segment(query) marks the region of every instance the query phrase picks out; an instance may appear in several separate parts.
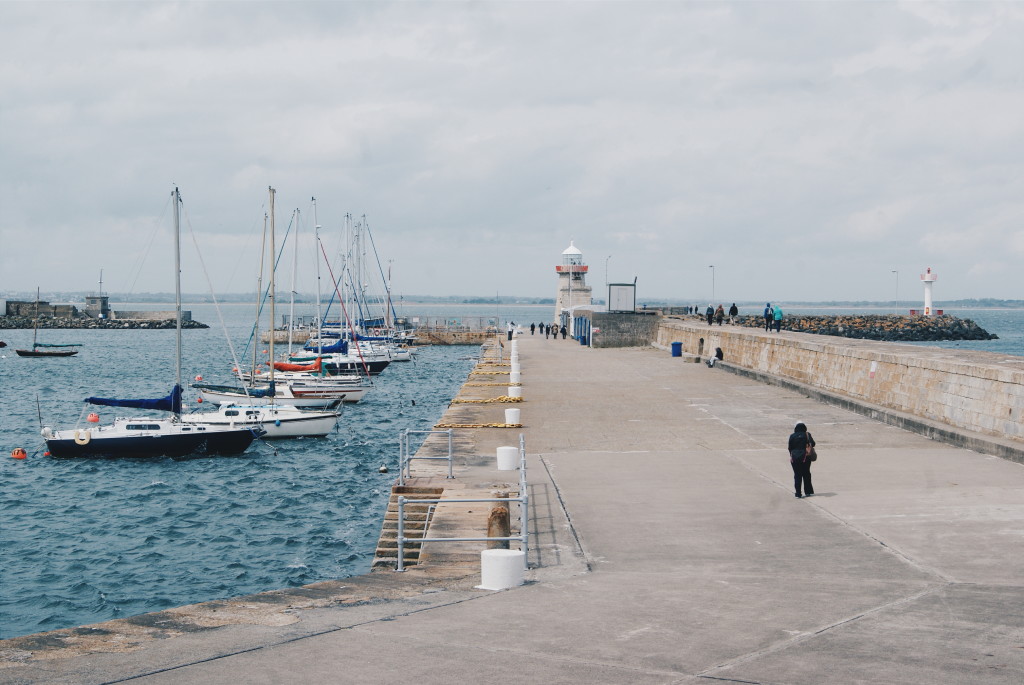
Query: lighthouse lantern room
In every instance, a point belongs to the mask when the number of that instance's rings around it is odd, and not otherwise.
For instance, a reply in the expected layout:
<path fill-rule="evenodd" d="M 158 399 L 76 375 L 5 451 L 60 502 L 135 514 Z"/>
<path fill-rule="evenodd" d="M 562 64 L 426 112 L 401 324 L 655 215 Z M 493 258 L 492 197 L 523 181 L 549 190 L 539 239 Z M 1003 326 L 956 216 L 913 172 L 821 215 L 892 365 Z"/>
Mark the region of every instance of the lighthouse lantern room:
<path fill-rule="evenodd" d="M 582 252 L 571 241 L 569 247 L 563 251 L 561 264 L 554 267 L 560 279 L 555 311 L 555 321 L 564 321 L 574 307 L 592 304 L 592 288 L 586 284 L 586 275 L 589 267 L 583 262 Z"/>

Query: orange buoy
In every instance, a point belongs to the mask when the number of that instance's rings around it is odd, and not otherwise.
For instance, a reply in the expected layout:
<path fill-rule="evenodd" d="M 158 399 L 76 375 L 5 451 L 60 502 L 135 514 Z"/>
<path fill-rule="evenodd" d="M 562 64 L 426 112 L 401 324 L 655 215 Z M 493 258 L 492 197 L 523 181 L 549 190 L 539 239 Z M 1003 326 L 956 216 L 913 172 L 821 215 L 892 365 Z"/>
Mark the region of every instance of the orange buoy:
<path fill-rule="evenodd" d="M 11 455 L 12 458 L 21 460 L 27 458 L 27 453 L 25 449 L 19 447 L 12 450 Z"/>
<path fill-rule="evenodd" d="M 204 398 L 201 397 L 197 398 L 197 403 L 201 404 L 202 402 L 203 404 L 203 399 Z"/>
<path fill-rule="evenodd" d="M 203 379 L 202 375 L 197 375 L 194 379 L 198 382 L 203 380 Z"/>
<path fill-rule="evenodd" d="M 90 413 L 87 417 L 87 421 L 90 422 L 94 423 L 98 423 L 100 419 L 99 415 L 95 413 Z"/>
<path fill-rule="evenodd" d="M 49 451 L 45 451 L 43 454 L 43 456 L 47 456 L 47 457 L 51 456 L 51 453 Z"/>

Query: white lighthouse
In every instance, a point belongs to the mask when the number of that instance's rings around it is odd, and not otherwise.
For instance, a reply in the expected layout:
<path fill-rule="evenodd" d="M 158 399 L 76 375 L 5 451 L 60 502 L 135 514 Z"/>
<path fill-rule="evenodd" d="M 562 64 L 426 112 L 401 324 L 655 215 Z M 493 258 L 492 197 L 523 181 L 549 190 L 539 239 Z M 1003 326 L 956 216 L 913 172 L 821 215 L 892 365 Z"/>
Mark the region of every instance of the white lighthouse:
<path fill-rule="evenodd" d="M 925 274 L 920 275 L 921 280 L 924 284 L 925 291 L 924 296 L 924 316 L 935 316 L 935 311 L 933 305 L 933 299 L 932 287 L 935 280 L 937 280 L 937 275 L 933 273 L 930 267 L 928 267 Z"/>
<path fill-rule="evenodd" d="M 563 313 L 569 314 L 573 307 L 592 304 L 592 288 L 586 284 L 585 277 L 589 267 L 583 263 L 582 253 L 571 241 L 569 246 L 562 254 L 562 263 L 554 267 L 559 277 L 559 286 L 555 310 L 555 321 L 569 322 L 562 318 Z"/>

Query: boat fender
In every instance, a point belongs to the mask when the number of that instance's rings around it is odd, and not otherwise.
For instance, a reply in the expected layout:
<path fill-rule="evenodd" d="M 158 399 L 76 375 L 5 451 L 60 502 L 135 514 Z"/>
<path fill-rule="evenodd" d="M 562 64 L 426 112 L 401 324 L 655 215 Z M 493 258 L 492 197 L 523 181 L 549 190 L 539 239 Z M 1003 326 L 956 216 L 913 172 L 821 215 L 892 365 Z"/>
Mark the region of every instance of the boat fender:
<path fill-rule="evenodd" d="M 74 436 L 74 442 L 79 445 L 85 445 L 89 443 L 91 439 L 91 432 L 88 430 L 81 431 L 76 429 Z"/>
<path fill-rule="evenodd" d="M 275 420 L 274 424 L 276 427 L 280 427 L 281 425 L 281 423 L 280 419 L 276 419 L 278 420 Z"/>

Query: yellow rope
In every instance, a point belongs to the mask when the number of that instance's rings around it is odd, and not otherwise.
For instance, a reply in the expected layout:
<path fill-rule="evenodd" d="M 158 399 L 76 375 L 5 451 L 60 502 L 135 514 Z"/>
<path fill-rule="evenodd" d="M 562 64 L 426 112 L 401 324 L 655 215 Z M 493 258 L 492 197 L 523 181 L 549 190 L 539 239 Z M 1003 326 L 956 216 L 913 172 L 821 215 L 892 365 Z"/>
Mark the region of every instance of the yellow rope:
<path fill-rule="evenodd" d="M 444 423 L 440 423 L 433 426 L 438 429 L 445 428 L 521 428 L 523 424 L 488 423 L 490 424 L 464 424 Z"/>
<path fill-rule="evenodd" d="M 475 370 L 470 372 L 470 375 L 508 375 L 508 372 L 502 371 L 477 371 Z"/>
<path fill-rule="evenodd" d="M 510 382 L 508 383 L 467 383 L 463 385 L 466 387 L 481 387 L 504 386 L 517 387 L 523 384 L 519 382 Z"/>
<path fill-rule="evenodd" d="M 523 401 L 522 397 L 499 396 L 495 398 L 477 400 L 463 399 L 453 399 L 450 404 L 479 403 L 514 403 Z"/>

